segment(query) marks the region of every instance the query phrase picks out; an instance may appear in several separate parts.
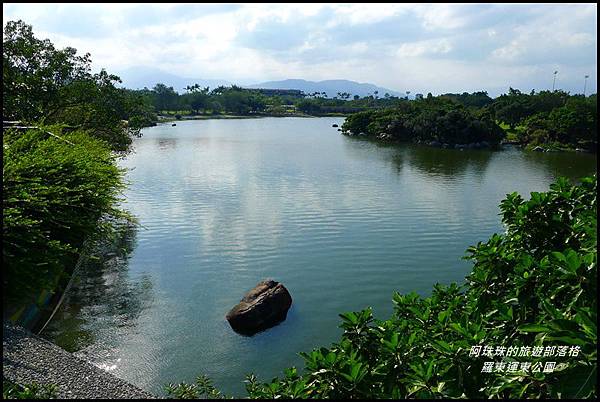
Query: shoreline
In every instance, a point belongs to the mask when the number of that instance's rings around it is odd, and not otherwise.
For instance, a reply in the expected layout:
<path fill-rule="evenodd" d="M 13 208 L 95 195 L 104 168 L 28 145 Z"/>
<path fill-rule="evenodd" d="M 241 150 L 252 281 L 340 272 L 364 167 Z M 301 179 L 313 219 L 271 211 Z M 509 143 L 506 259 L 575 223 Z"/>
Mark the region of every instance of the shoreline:
<path fill-rule="evenodd" d="M 279 118 L 290 117 L 313 118 L 328 117 L 348 117 L 348 115 L 334 114 L 319 115 L 297 114 L 275 115 L 277 114 L 258 114 L 256 115 L 196 115 L 182 116 L 178 119 L 173 116 L 158 115 L 158 119 L 157 124 L 162 123 L 168 123 L 180 121 L 199 120 L 226 119 L 252 119 L 270 117 L 275 117 Z"/>
<path fill-rule="evenodd" d="M 597 155 L 597 145 L 591 148 L 582 148 L 578 147 L 574 148 L 565 146 L 559 148 L 547 145 L 545 146 L 539 145 L 535 146 L 517 141 L 503 140 L 498 143 L 489 143 L 486 141 L 464 144 L 458 144 L 442 143 L 435 141 L 422 141 L 400 140 L 387 136 L 383 137 L 379 136 L 370 136 L 363 133 L 356 134 L 342 129 L 341 134 L 355 139 L 373 142 L 379 144 L 412 144 L 424 146 L 432 148 L 456 150 L 502 150 L 506 148 L 517 148 L 524 152 L 545 153 L 564 153 L 587 154 Z"/>
<path fill-rule="evenodd" d="M 119 399 L 157 399 L 161 397 L 140 388 L 136 385 L 124 380 L 65 350 L 53 343 L 20 326 L 4 321 L 3 326 L 3 375 L 4 379 L 21 386 L 33 383 L 53 385 L 57 386 L 57 399 L 64 399 L 114 398 Z"/>

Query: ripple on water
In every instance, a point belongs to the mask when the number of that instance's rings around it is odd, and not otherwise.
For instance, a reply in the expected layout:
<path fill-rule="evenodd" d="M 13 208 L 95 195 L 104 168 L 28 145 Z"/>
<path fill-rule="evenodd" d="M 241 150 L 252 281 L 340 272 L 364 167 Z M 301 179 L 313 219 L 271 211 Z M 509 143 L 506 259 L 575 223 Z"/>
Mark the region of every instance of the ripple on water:
<path fill-rule="evenodd" d="M 135 151 L 120 163 L 129 170 L 124 205 L 141 222 L 132 251 L 110 275 L 98 276 L 89 270 L 82 286 L 74 289 L 51 326 L 55 342 L 77 339 L 81 355 L 121 377 L 158 394 L 166 382 L 193 381 L 198 374 L 208 374 L 225 392 L 243 395 L 243 377 L 251 370 L 266 380 L 291 365 L 302 365 L 297 353 L 334 341 L 340 334 L 338 313 L 372 306 L 379 317 L 391 315 L 393 291 L 428 293 L 435 282 L 462 281 L 471 266 L 461 258 L 468 246 L 501 231 L 498 203 L 510 192 L 544 191 L 556 175 L 575 177 L 595 170 L 595 155 L 533 155 L 520 152 L 459 152 L 411 146 L 386 147 L 341 136 L 330 124 L 343 122 L 338 118 L 307 119 L 277 119 L 193 121 L 145 129 L 143 137 L 135 140 Z M 223 316 L 252 286 L 268 276 L 284 282 L 295 300 L 285 323 L 250 338 L 237 335 L 229 327 Z"/>

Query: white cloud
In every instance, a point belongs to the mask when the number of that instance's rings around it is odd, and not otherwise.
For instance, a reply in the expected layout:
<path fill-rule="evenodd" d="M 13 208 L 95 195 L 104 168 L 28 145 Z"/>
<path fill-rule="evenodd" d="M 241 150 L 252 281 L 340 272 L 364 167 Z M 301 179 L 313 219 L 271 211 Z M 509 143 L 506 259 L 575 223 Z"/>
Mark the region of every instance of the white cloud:
<path fill-rule="evenodd" d="M 336 13 L 335 24 L 348 23 L 353 25 L 364 24 L 371 24 L 379 22 L 385 19 L 393 17 L 402 13 L 412 8 L 412 5 L 404 4 L 374 3 L 368 4 L 359 4 L 337 5 L 332 7 Z"/>
<path fill-rule="evenodd" d="M 596 91 L 597 4 L 568 5 L 398 4 L 249 4 L 245 5 L 115 4 L 11 4 L 3 3 L 3 21 L 22 19 L 33 26 L 36 36 L 51 39 L 58 47 L 73 46 L 82 53 L 90 52 L 95 67 L 117 72 L 128 67 L 142 65 L 159 68 L 173 74 L 190 77 L 253 81 L 289 78 L 302 78 L 312 80 L 341 78 L 373 83 L 402 91 L 406 89 L 437 93 L 451 90 L 455 91 L 515 87 L 514 82 L 535 86 L 542 80 L 536 75 L 550 68 L 561 68 L 561 88 L 572 91 L 580 90 L 580 74 L 589 74 L 588 90 Z"/>
<path fill-rule="evenodd" d="M 421 56 L 425 54 L 446 54 L 452 50 L 452 46 L 449 40 L 445 38 L 441 38 L 443 39 L 439 39 L 410 43 L 406 43 L 401 45 L 396 54 L 401 57 L 417 57 Z"/>
<path fill-rule="evenodd" d="M 491 57 L 499 60 L 512 61 L 523 55 L 526 49 L 519 41 L 515 40 L 507 45 L 494 50 Z"/>
<path fill-rule="evenodd" d="M 461 7 L 454 4 L 437 4 L 435 5 L 422 5 L 416 8 L 417 14 L 422 18 L 424 27 L 429 30 L 440 29 L 456 29 L 464 26 L 466 22 L 465 18 L 461 16 Z"/>

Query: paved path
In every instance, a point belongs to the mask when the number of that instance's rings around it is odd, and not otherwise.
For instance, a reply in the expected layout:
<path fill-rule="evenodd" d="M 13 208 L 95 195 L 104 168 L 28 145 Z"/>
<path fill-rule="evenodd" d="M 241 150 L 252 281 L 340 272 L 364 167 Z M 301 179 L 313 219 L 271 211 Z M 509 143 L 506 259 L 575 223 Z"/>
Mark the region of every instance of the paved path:
<path fill-rule="evenodd" d="M 35 382 L 42 384 L 57 384 L 58 398 L 82 399 L 95 398 L 141 399 L 153 399 L 157 397 L 150 394 L 77 357 L 54 344 L 39 337 L 20 327 L 15 326 L 5 321 L 3 327 L 3 377 L 17 384 L 24 384 Z"/>

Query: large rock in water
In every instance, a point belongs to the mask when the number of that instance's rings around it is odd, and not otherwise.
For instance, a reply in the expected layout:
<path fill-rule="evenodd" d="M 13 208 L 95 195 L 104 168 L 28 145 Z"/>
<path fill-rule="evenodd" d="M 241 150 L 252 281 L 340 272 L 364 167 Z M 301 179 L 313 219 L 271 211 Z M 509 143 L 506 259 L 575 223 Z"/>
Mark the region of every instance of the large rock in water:
<path fill-rule="evenodd" d="M 242 300 L 227 313 L 226 318 L 234 331 L 246 335 L 251 335 L 271 327 L 285 320 L 288 311 L 292 303 L 292 299 L 288 291 L 281 283 L 271 280 L 265 280 L 256 285 L 253 289 L 246 293 Z"/>

